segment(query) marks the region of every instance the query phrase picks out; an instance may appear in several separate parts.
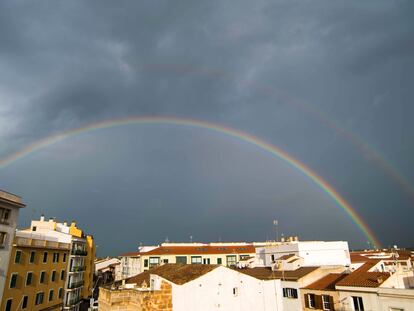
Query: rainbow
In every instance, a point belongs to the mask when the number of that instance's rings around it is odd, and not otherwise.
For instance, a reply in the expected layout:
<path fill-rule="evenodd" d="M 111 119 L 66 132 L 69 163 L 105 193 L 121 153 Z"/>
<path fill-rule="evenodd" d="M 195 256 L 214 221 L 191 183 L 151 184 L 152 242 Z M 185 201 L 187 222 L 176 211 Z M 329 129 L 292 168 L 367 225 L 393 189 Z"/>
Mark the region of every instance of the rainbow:
<path fill-rule="evenodd" d="M 73 136 L 83 133 L 101 129 L 133 124 L 164 124 L 194 127 L 205 129 L 230 136 L 258 147 L 282 160 L 298 170 L 304 175 L 309 178 L 344 211 L 353 221 L 364 235 L 374 247 L 380 247 L 381 244 L 369 227 L 346 200 L 327 182 L 321 177 L 304 164 L 283 150 L 256 137 L 238 130 L 208 122 L 199 120 L 166 116 L 137 116 L 100 121 L 81 127 L 56 134 L 37 141 L 18 151 L 0 160 L 0 169 L 4 168 L 14 162 L 38 150 L 42 149 Z"/>
<path fill-rule="evenodd" d="M 414 202 L 414 187 L 406 177 L 394 167 L 394 165 L 389 161 L 378 151 L 373 146 L 369 144 L 360 137 L 341 126 L 325 113 L 316 107 L 304 101 L 298 100 L 282 90 L 275 88 L 275 85 L 270 86 L 249 82 L 249 87 L 254 91 L 263 94 L 267 96 L 274 97 L 276 93 L 287 103 L 299 109 L 336 133 L 354 146 L 363 156 L 376 165 L 397 184 L 398 184 L 405 193 L 409 195 L 410 199 Z M 140 67 L 149 71 L 161 72 L 170 71 L 180 75 L 193 74 L 210 77 L 215 79 L 219 78 L 231 81 L 235 79 L 234 75 L 221 69 L 212 69 L 208 67 L 202 67 L 185 64 L 145 64 Z"/>

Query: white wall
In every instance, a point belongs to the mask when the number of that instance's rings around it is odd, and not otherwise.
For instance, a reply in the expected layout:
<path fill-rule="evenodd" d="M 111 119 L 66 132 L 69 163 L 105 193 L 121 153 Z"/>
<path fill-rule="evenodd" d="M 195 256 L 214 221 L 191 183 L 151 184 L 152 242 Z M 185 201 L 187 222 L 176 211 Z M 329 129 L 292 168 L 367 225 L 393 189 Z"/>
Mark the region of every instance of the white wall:
<path fill-rule="evenodd" d="M 12 246 L 15 234 L 15 230 L 17 225 L 17 221 L 19 213 L 19 208 L 13 208 L 9 206 L 4 206 L 11 210 L 10 217 L 9 215 L 8 225 L 4 224 L 0 224 L 0 232 L 4 232 L 7 234 L 5 242 L 3 248 L 0 248 L 0 302 L 2 297 L 7 275 L 7 271 L 9 263 Z"/>
<path fill-rule="evenodd" d="M 244 311 L 259 310 L 273 311 L 282 310 L 282 293 L 280 284 L 280 280 L 273 280 L 263 281 L 238 272 L 225 267 L 219 267 L 197 279 L 182 285 L 177 285 L 173 284 L 173 311 L 191 311 L 215 310 L 232 311 L 237 310 Z M 237 288 L 237 295 L 233 295 L 233 288 Z"/>
<path fill-rule="evenodd" d="M 273 254 L 276 259 L 284 255 L 291 254 L 304 258 L 303 266 L 341 265 L 350 265 L 350 257 L 348 243 L 344 241 L 335 241 L 331 242 L 317 241 L 294 241 L 292 242 L 285 242 L 274 245 L 256 248 L 256 252 L 260 259 L 263 260 L 265 266 L 270 267 L 272 262 L 271 257 Z"/>

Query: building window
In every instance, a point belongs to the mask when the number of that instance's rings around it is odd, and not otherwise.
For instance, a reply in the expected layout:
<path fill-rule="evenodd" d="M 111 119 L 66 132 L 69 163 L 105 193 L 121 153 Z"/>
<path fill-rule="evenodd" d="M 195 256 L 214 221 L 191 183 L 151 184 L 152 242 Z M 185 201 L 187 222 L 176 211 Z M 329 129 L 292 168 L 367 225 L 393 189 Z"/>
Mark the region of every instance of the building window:
<path fill-rule="evenodd" d="M 12 309 L 12 304 L 13 300 L 12 299 L 8 299 L 6 303 L 5 311 L 11 311 Z"/>
<path fill-rule="evenodd" d="M 49 300 L 49 302 L 53 300 L 54 292 L 54 291 L 52 288 L 49 292 L 48 302 Z"/>
<path fill-rule="evenodd" d="M 148 259 L 145 259 L 144 262 L 144 267 L 148 267 Z"/>
<path fill-rule="evenodd" d="M 271 257 L 271 261 L 274 262 L 275 262 L 275 258 L 276 259 L 274 254 L 272 254 Z"/>
<path fill-rule="evenodd" d="M 66 262 L 66 255 L 68 254 L 64 253 L 63 256 L 63 262 Z"/>
<path fill-rule="evenodd" d="M 245 260 L 251 257 L 248 255 L 240 255 L 240 260 Z"/>
<path fill-rule="evenodd" d="M 40 282 L 40 284 L 44 283 L 45 277 L 45 271 L 41 271 L 40 276 L 39 284 Z"/>
<path fill-rule="evenodd" d="M 63 295 L 63 288 L 59 288 L 58 293 L 58 298 L 61 299 L 62 299 Z"/>
<path fill-rule="evenodd" d="M 8 225 L 9 224 L 8 219 L 9 221 L 11 211 L 9 209 L 1 208 L 0 209 L 0 223 Z"/>
<path fill-rule="evenodd" d="M 306 294 L 305 297 L 305 304 L 307 308 L 309 308 L 314 309 L 316 306 L 315 294 Z"/>
<path fill-rule="evenodd" d="M 210 264 L 210 258 L 203 258 L 203 264 Z"/>
<path fill-rule="evenodd" d="M 160 258 L 158 257 L 150 257 L 149 260 L 149 267 L 151 267 L 159 265 L 160 261 Z"/>
<path fill-rule="evenodd" d="M 63 280 L 64 280 L 65 274 L 65 270 L 61 270 L 61 275 L 60 279 Z"/>
<path fill-rule="evenodd" d="M 169 260 L 167 259 L 163 259 L 163 263 L 166 264 L 168 264 Z"/>
<path fill-rule="evenodd" d="M 191 264 L 201 264 L 202 262 L 202 257 L 200 256 L 192 256 L 191 259 Z"/>
<path fill-rule="evenodd" d="M 59 262 L 59 253 L 53 253 L 53 262 L 55 263 Z"/>
<path fill-rule="evenodd" d="M 352 296 L 354 306 L 354 310 L 357 311 L 364 311 L 363 301 L 362 297 L 354 296 Z"/>
<path fill-rule="evenodd" d="M 230 267 L 235 266 L 237 262 L 237 258 L 236 255 L 229 255 L 225 258 L 227 258 L 227 266 Z"/>
<path fill-rule="evenodd" d="M 17 283 L 18 274 L 16 273 L 12 273 L 14 274 L 11 274 L 10 285 L 9 283 L 10 287 L 9 285 L 10 288 L 15 288 Z"/>
<path fill-rule="evenodd" d="M 44 252 L 43 257 L 43 263 L 47 263 L 48 253 L 49 252 Z"/>
<path fill-rule="evenodd" d="M 38 305 L 43 303 L 44 295 L 44 293 L 42 292 L 40 292 L 36 294 L 35 301 L 35 305 Z"/>
<path fill-rule="evenodd" d="M 329 295 L 322 295 L 322 300 L 323 310 L 332 310 L 331 300 Z"/>
<path fill-rule="evenodd" d="M 5 246 L 7 233 L 5 232 L 0 232 L 0 247 L 4 247 Z"/>
<path fill-rule="evenodd" d="M 52 271 L 51 280 L 51 282 L 54 282 L 56 278 L 56 271 L 54 271 L 56 270 Z"/>
<path fill-rule="evenodd" d="M 23 253 L 19 250 L 16 250 L 15 257 L 15 262 L 16 264 L 20 263 L 21 257 L 21 253 Z"/>
<path fill-rule="evenodd" d="M 36 231 L 37 229 L 37 227 L 35 226 L 33 226 L 32 231 Z"/>
<path fill-rule="evenodd" d="M 26 309 L 28 305 L 28 296 L 23 296 L 22 303 L 22 309 Z"/>
<path fill-rule="evenodd" d="M 222 265 L 222 258 L 217 258 L 217 263 L 218 265 Z"/>
<path fill-rule="evenodd" d="M 29 262 L 32 263 L 34 263 L 35 259 L 35 251 L 31 251 L 30 256 Z"/>
<path fill-rule="evenodd" d="M 283 297 L 290 298 L 292 298 L 297 299 L 298 297 L 297 289 L 293 288 L 283 288 Z"/>
<path fill-rule="evenodd" d="M 233 290 L 233 296 L 238 296 L 238 287 L 234 287 Z"/>
<path fill-rule="evenodd" d="M 26 278 L 26 286 L 28 286 L 32 284 L 33 274 L 32 272 L 28 272 Z"/>
<path fill-rule="evenodd" d="M 185 264 L 187 264 L 187 257 L 185 256 L 176 256 L 176 263 Z"/>

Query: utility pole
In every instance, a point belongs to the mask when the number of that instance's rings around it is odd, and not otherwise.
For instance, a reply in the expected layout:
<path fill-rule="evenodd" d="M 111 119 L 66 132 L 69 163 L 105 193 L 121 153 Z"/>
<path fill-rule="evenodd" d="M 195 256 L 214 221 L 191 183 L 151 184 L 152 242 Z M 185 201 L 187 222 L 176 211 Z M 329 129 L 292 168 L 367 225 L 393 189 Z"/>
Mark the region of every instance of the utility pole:
<path fill-rule="evenodd" d="M 275 236 L 276 240 L 274 241 L 278 242 L 278 220 L 274 219 L 273 222 L 274 227 L 275 231 Z"/>

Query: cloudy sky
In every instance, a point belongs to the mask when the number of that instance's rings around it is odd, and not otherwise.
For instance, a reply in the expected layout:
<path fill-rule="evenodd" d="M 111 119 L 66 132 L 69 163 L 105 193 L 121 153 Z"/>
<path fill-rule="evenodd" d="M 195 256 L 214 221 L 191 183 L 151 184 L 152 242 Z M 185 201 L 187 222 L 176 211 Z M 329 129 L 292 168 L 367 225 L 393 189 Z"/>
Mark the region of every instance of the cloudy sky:
<path fill-rule="evenodd" d="M 135 116 L 172 116 L 206 121 L 246 132 L 280 148 L 315 171 L 345 198 L 372 230 L 383 245 L 412 246 L 412 221 L 414 214 L 414 93 L 414 1 L 154 1 L 116 1 L 1 1 L 0 9 L 0 158 L 4 158 L 44 137 L 100 121 Z M 200 128 L 163 124 L 136 124 L 98 130 L 77 135 L 32 153 L 0 169 L 0 188 L 21 195 L 28 206 L 21 212 L 19 224 L 23 227 L 42 214 L 62 220 L 75 220 L 95 237 L 100 255 L 115 254 L 136 249 L 138 245 L 159 243 L 167 239 L 171 241 L 206 241 L 262 240 L 275 238 L 271 220 L 279 219 L 279 232 L 285 235 L 299 235 L 300 239 L 348 240 L 352 247 L 367 247 L 367 240 L 349 216 L 310 179 L 284 161 L 251 144 L 226 135 Z"/>

